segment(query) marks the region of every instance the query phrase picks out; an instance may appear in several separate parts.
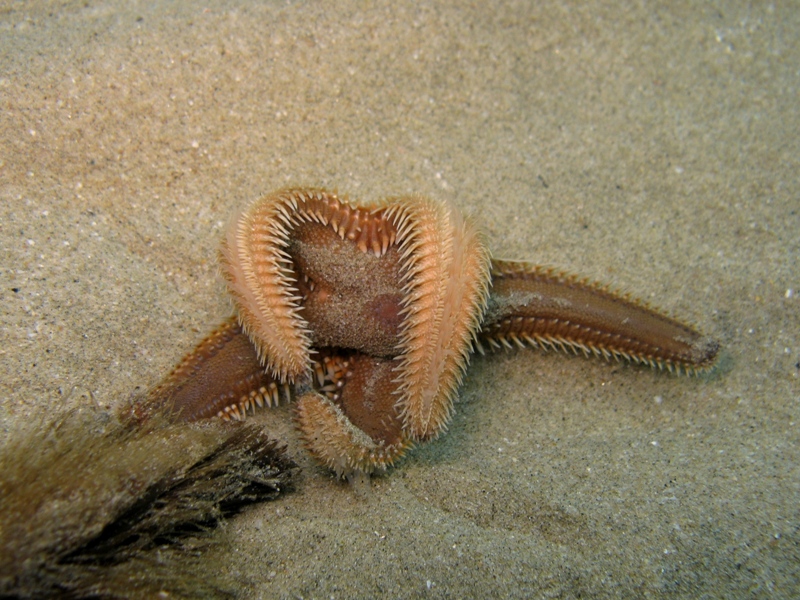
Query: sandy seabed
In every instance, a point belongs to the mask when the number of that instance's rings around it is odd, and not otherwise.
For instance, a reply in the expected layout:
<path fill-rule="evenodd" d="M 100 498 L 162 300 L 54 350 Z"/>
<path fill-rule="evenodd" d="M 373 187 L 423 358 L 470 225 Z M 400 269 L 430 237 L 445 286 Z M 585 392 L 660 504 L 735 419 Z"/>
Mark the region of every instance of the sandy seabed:
<path fill-rule="evenodd" d="M 610 282 L 697 324 L 724 344 L 723 364 L 711 378 L 677 377 L 637 367 L 528 350 L 473 358 L 449 432 L 374 480 L 366 498 L 356 494 L 306 457 L 291 426 L 289 406 L 257 415 L 300 463 L 295 491 L 231 520 L 232 550 L 209 563 L 235 572 L 247 597 L 353 598 L 358 597 L 790 597 L 800 595 L 800 135 L 800 12 L 789 3 L 608 3 L 220 2 L 5 2 L 0 9 L 0 418 L 4 432 L 54 405 L 90 402 L 111 410 L 157 380 L 231 310 L 215 266 L 223 228 L 235 211 L 268 191 L 287 185 L 322 185 L 361 201 L 413 192 L 451 201 L 481 224 L 495 255 L 552 264 Z"/>

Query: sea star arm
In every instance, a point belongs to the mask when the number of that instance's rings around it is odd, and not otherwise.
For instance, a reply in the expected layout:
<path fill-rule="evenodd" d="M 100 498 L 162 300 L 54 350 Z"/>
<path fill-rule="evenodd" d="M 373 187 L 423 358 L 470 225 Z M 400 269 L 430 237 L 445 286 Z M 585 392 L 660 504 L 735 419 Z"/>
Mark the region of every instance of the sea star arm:
<path fill-rule="evenodd" d="M 278 405 L 281 394 L 288 398 L 290 394 L 290 386 L 279 382 L 261 366 L 256 350 L 235 319 L 231 318 L 223 322 L 180 362 L 162 382 L 147 393 L 146 397 L 132 406 L 130 416 L 139 421 L 146 420 L 153 412 L 166 413 L 173 421 L 194 421 L 209 417 L 242 420 L 248 411 L 257 407 Z"/>
<path fill-rule="evenodd" d="M 157 412 L 176 422 L 194 421 L 210 417 L 241 421 L 256 407 L 277 405 L 281 395 L 288 397 L 298 396 L 295 414 L 297 427 L 308 450 L 317 460 L 342 476 L 351 478 L 389 467 L 414 444 L 404 430 L 404 423 L 396 403 L 398 384 L 393 360 L 370 356 L 358 352 L 327 349 L 313 352 L 311 376 L 294 384 L 280 384 L 264 368 L 251 341 L 234 319 L 229 319 L 219 326 L 179 363 L 177 367 L 140 402 L 131 407 L 127 416 L 141 423 Z"/>
<path fill-rule="evenodd" d="M 354 475 L 365 474 L 388 467 L 413 445 L 405 430 L 403 420 L 396 402 L 397 381 L 392 360 L 368 356 L 360 353 L 352 353 L 347 356 L 337 356 L 333 359 L 341 364 L 341 378 L 336 383 L 337 393 L 308 392 L 297 399 L 296 424 L 306 447 L 315 458 L 339 475 L 352 479 Z"/>
<path fill-rule="evenodd" d="M 492 264 L 492 288 L 478 343 L 494 347 L 535 346 L 570 349 L 600 356 L 626 359 L 675 372 L 697 373 L 713 368 L 719 349 L 719 343 L 694 329 L 636 299 L 613 292 L 608 287 L 553 269 L 522 262 L 494 260 Z"/>

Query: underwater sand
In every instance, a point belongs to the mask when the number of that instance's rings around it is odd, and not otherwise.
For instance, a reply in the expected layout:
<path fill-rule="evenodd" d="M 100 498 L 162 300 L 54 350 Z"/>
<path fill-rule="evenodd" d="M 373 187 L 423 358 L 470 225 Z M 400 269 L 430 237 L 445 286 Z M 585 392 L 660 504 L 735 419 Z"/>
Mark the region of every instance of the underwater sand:
<path fill-rule="evenodd" d="M 449 432 L 376 479 L 364 498 L 314 464 L 299 447 L 287 406 L 257 416 L 301 464 L 295 491 L 231 520 L 232 555 L 209 557 L 213 568 L 235 571 L 248 598 L 643 597 L 787 597 L 800 595 L 800 253 L 800 12 L 789 3 L 674 3 L 661 8 L 634 3 L 508 3 L 308 2 L 145 3 L 108 1 L 5 3 L 0 15 L 0 423 L 6 433 L 50 406 L 91 403 L 110 410 L 158 380 L 231 310 L 215 266 L 223 228 L 234 211 L 269 191 L 287 185 L 326 186 L 361 201 L 413 192 L 451 201 L 482 224 L 495 255 L 553 264 L 617 285 L 697 325 L 724 345 L 722 365 L 711 378 L 677 377 L 633 366 L 529 350 L 474 357 Z"/>

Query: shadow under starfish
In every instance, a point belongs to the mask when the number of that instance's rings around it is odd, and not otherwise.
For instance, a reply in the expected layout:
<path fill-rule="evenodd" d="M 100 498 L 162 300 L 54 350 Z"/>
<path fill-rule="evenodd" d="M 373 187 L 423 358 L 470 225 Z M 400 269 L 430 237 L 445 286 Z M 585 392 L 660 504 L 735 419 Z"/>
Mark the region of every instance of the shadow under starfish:
<path fill-rule="evenodd" d="M 339 475 L 367 474 L 392 464 L 415 443 L 433 439 L 446 429 L 459 386 L 473 348 L 527 346 L 553 347 L 627 360 L 690 375 L 713 368 L 719 348 L 717 342 L 641 302 L 584 279 L 527 263 L 491 259 L 480 232 L 453 207 L 418 197 L 391 199 L 372 206 L 354 206 L 320 189 L 287 189 L 267 196 L 240 214 L 229 229 L 220 252 L 221 267 L 237 312 L 192 351 L 134 412 L 142 419 L 152 410 L 168 407 L 177 421 L 214 417 L 241 420 L 256 407 L 277 405 L 281 395 L 297 398 L 296 423 L 308 451 Z"/>

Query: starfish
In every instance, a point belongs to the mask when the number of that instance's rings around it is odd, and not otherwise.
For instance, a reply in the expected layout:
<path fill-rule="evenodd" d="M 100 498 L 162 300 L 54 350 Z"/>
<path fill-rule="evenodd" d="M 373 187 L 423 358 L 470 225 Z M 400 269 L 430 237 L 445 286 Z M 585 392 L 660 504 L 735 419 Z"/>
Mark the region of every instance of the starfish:
<path fill-rule="evenodd" d="M 296 400 L 295 421 L 308 452 L 340 476 L 356 477 L 389 467 L 414 445 L 434 439 L 447 428 L 461 381 L 473 350 L 534 346 L 560 349 L 643 364 L 677 373 L 696 374 L 713 368 L 719 348 L 717 342 L 642 302 L 597 283 L 553 269 L 527 263 L 492 259 L 480 231 L 453 206 L 419 197 L 392 198 L 372 205 L 355 205 L 326 190 L 295 188 L 269 194 L 239 214 L 228 229 L 220 251 L 220 266 L 237 314 L 210 333 L 133 412 L 140 418 L 166 407 L 174 419 L 189 421 L 213 417 L 239 421 L 257 407 L 277 405 L 282 397 Z"/>

